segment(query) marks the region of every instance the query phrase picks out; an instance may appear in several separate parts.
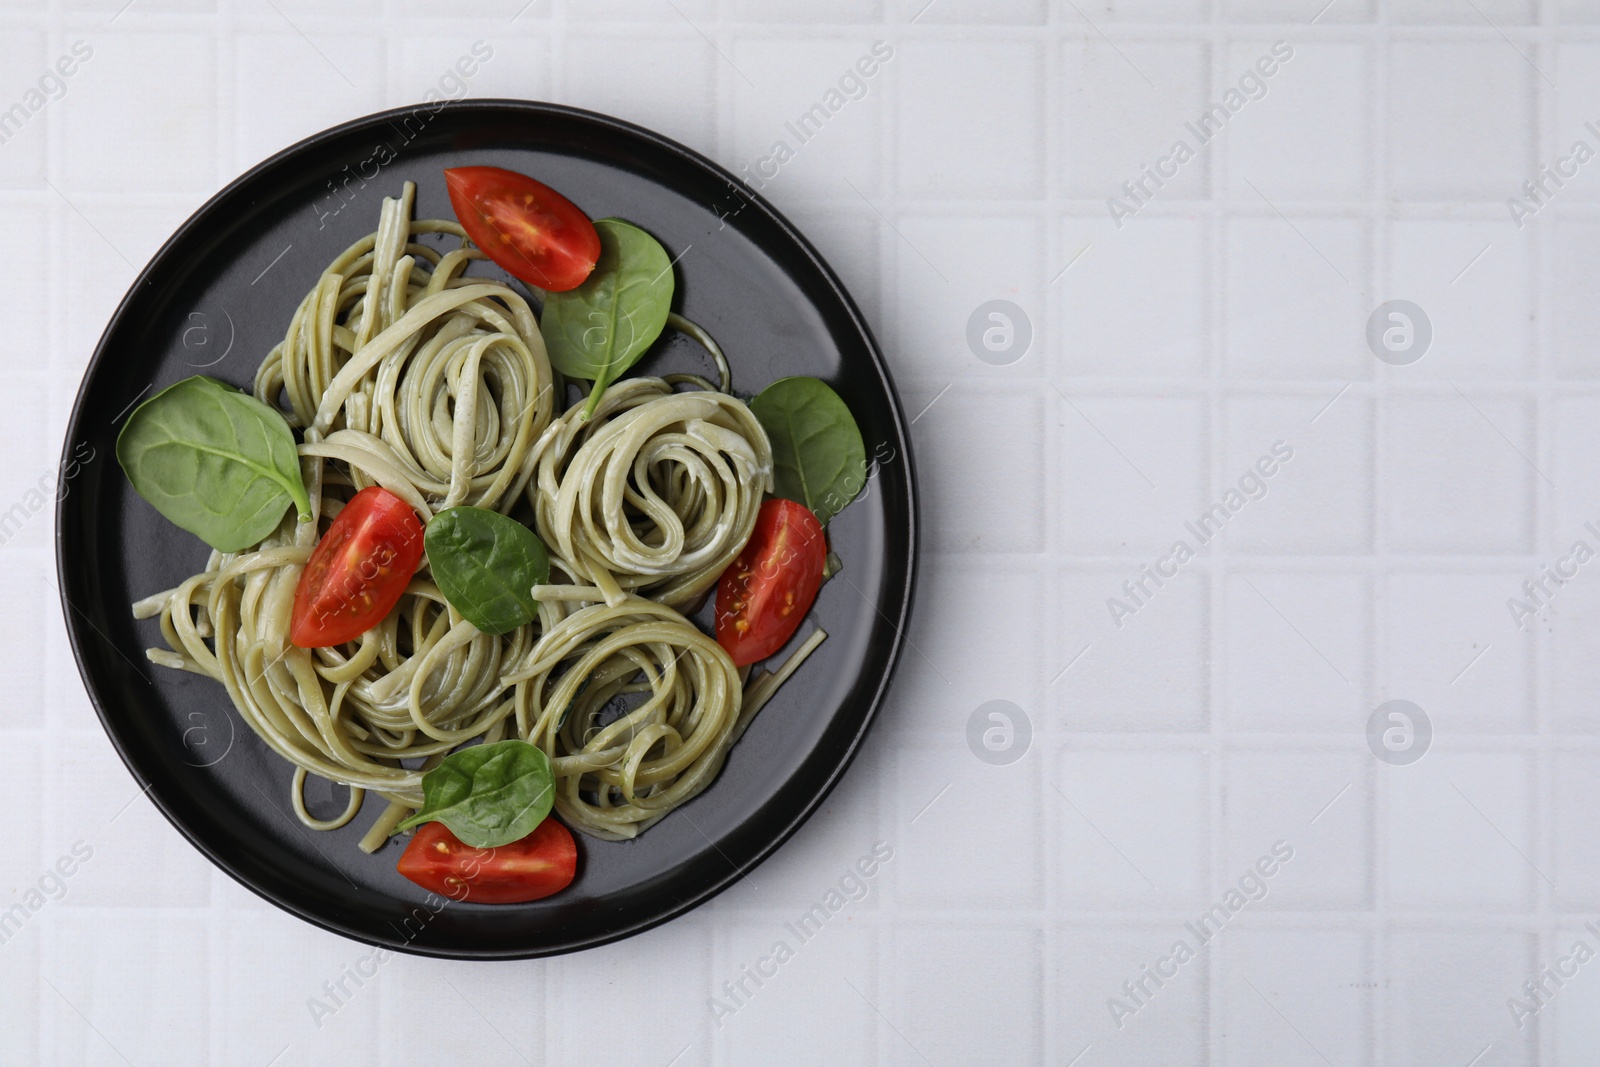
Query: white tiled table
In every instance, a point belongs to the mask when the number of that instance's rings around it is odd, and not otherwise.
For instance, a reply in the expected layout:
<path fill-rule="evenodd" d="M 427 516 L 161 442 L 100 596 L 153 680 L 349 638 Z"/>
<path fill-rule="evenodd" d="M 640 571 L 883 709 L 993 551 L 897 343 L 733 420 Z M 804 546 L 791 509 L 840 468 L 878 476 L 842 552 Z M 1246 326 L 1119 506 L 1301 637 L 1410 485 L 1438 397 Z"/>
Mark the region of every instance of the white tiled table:
<path fill-rule="evenodd" d="M 559 100 L 641 121 L 734 167 L 753 166 L 877 39 L 894 56 L 764 188 L 828 255 L 871 316 L 913 415 L 927 532 L 918 611 L 892 699 L 848 779 L 806 827 L 752 878 L 687 917 L 621 945 L 548 961 L 493 966 L 394 958 L 321 1019 L 308 1004 L 370 951 L 291 919 L 212 870 L 139 795 L 97 726 L 70 659 L 53 585 L 49 510 L 31 516 L 1 544 L 0 777 L 9 806 L 0 857 L 0 911 L 18 901 L 78 842 L 93 854 L 0 950 L 0 1063 L 598 1063 L 1579 1064 L 1600 1060 L 1600 960 L 1588 962 L 1519 1030 L 1507 1003 L 1600 919 L 1600 562 L 1589 562 L 1523 632 L 1505 602 L 1600 520 L 1600 159 L 1587 164 L 1518 228 L 1505 201 L 1600 123 L 1600 4 L 1590 0 L 1334 0 L 1264 0 L 532 0 L 366 0 L 335 16 L 314 0 L 7 0 L 0 9 L 0 110 L 20 100 L 80 40 L 93 54 L 0 148 L 0 386 L 0 513 L 50 474 L 81 370 L 112 308 L 163 238 L 221 184 L 287 143 L 346 118 L 444 91 Z M 1281 439 L 1294 451 L 1201 553 L 1115 625 L 1107 605 Z M 1106 201 L 1158 160 L 1279 40 L 1294 56 L 1119 229 Z M 879 841 L 894 858 L 729 1018 L 711 1004 Z M 1420 304 L 1436 335 L 1420 363 L 1389 367 L 1367 348 L 1367 315 L 1391 298 Z M 1435 735 L 1421 762 L 1389 766 L 1368 750 L 1367 717 L 1392 698 L 1425 708 Z M 1280 840 L 1294 853 L 1193 960 L 1171 963 L 1174 944 Z M 1021 306 L 1034 336 L 1025 356 L 996 366 L 967 346 L 968 317 L 993 298 Z M 988 700 L 1013 701 L 1032 725 L 1022 758 L 992 766 L 968 748 L 968 718 Z M 494 56 L 459 90 L 446 72 L 480 40 Z"/>

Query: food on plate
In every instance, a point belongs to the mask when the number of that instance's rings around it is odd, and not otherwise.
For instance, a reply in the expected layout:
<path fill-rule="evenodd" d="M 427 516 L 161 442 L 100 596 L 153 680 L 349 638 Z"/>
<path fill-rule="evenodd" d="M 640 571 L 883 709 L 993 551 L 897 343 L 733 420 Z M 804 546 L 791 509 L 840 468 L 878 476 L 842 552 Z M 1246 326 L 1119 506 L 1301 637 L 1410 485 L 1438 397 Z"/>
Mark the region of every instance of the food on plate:
<path fill-rule="evenodd" d="M 822 526 L 815 515 L 803 505 L 786 499 L 770 499 L 762 505 L 755 531 L 719 584 L 716 605 L 716 632 L 719 643 L 728 650 L 736 666 L 764 660 L 787 643 L 810 608 L 822 583 L 827 558 Z"/>
<path fill-rule="evenodd" d="M 547 819 L 529 835 L 507 846 L 484 850 L 464 844 L 441 823 L 427 823 L 419 829 L 397 863 L 398 872 L 422 887 L 452 900 L 488 904 L 524 903 L 545 898 L 566 888 L 575 877 L 577 856 L 576 845 L 570 831 L 557 820 Z"/>
<path fill-rule="evenodd" d="M 157 618 L 165 647 L 148 650 L 151 661 L 221 681 L 243 721 L 290 766 L 291 806 L 309 828 L 332 831 L 352 822 L 371 791 L 386 801 L 360 842 L 370 853 L 397 833 L 415 831 L 398 868 L 410 879 L 460 901 L 502 903 L 535 900 L 565 888 L 577 870 L 571 828 L 602 840 L 629 840 L 710 785 L 755 714 L 827 635 L 817 627 L 773 670 L 749 669 L 791 645 L 824 580 L 827 523 L 859 490 L 866 469 L 861 434 L 840 397 L 817 379 L 782 378 L 748 404 L 732 394 L 729 361 L 706 331 L 671 311 L 675 264 L 652 235 L 620 219 L 590 220 L 548 186 L 508 171 L 470 166 L 445 172 L 458 220 L 413 220 L 414 184 L 382 203 L 378 231 L 355 242 L 324 271 L 256 372 L 251 395 L 207 377 L 178 382 L 133 410 L 118 438 L 118 458 L 139 495 L 213 548 L 203 571 L 133 605 L 137 618 Z M 668 326 L 697 340 L 717 366 L 717 382 L 694 374 L 622 378 Z M 346 810 L 329 819 L 311 815 L 303 792 L 310 774 L 348 788 Z M 688 618 L 716 587 L 715 639 Z M 486 258 L 534 289 L 530 294 L 495 278 Z"/>

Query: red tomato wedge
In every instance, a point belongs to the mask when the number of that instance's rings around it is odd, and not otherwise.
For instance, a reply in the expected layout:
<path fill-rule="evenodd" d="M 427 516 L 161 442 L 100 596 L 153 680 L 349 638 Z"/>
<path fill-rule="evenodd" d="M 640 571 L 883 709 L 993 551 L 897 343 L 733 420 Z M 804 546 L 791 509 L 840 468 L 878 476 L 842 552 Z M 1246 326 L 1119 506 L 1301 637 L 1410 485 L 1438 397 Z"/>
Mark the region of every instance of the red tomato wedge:
<path fill-rule="evenodd" d="M 290 637 L 295 646 L 306 648 L 331 646 L 354 640 L 385 618 L 404 592 L 424 555 L 424 528 L 411 506 L 385 489 L 374 486 L 361 490 L 344 506 L 312 552 L 299 581 L 294 600 Z"/>
<path fill-rule="evenodd" d="M 717 593 L 715 628 L 717 641 L 730 655 L 735 665 L 742 666 L 767 658 L 788 642 L 811 607 L 819 590 L 826 559 L 826 544 L 821 524 L 808 508 L 790 500 L 770 499 L 762 504 L 751 538 L 732 565 L 720 577 Z"/>
<path fill-rule="evenodd" d="M 575 876 L 577 851 L 572 833 L 554 818 L 546 818 L 530 835 L 495 849 L 479 849 L 465 844 L 440 822 L 422 824 L 398 861 L 397 872 L 417 884 L 452 900 L 489 904 L 519 903 L 542 899 L 567 887 Z"/>
<path fill-rule="evenodd" d="M 601 254 L 601 242 L 593 223 L 580 209 L 551 188 L 525 175 L 496 167 L 464 167 L 445 170 L 449 198 L 461 224 L 473 242 L 498 265 L 525 283 L 550 291 L 566 291 L 577 287 L 589 276 Z"/>

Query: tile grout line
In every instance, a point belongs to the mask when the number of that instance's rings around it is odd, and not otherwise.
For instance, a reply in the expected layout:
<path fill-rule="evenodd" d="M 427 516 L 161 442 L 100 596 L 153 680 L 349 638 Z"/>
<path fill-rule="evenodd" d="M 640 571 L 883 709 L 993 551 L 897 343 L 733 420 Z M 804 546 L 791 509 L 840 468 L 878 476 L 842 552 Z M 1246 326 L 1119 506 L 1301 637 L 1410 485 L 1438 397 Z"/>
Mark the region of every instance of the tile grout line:
<path fill-rule="evenodd" d="M 1038 985 L 1042 1002 L 1038 1017 L 1044 1020 L 1041 1044 L 1043 1063 L 1061 1063 L 1065 1034 L 1050 1005 L 1060 1003 L 1060 983 L 1050 962 L 1059 958 L 1059 916 L 1063 909 L 1060 850 L 1042 847 L 1042 841 L 1060 841 L 1058 806 L 1044 803 L 1035 832 L 1040 843 L 1045 923 L 1040 935 L 1044 961 Z M 1047 5 L 1043 81 L 1045 193 L 1047 223 L 1042 244 L 1045 268 L 1059 261 L 1064 222 L 1057 202 L 1064 169 L 1061 164 L 1062 147 L 1062 45 L 1058 36 L 1059 4 Z M 1034 345 L 1041 372 L 1053 384 L 1066 359 L 1065 348 L 1056 342 L 1058 325 L 1066 318 L 1056 312 L 1065 295 L 1048 284 L 1043 290 Z M 1042 694 L 1035 736 L 1043 777 L 1052 777 L 1054 767 L 1065 758 L 1065 749 L 1058 742 L 1058 695 L 1047 688 Z M 1047 479 L 1045 513 L 1048 580 L 1053 587 L 1061 579 L 1053 563 L 1065 556 L 1060 496 Z M 1060 456 L 1062 447 L 1057 420 L 1049 415 L 1056 404 L 1046 395 L 1042 433 L 1045 456 Z M 1059 617 L 1050 631 L 1052 651 L 1062 649 L 1062 628 Z"/>
<path fill-rule="evenodd" d="M 1367 416 L 1372 429 L 1373 448 L 1368 458 L 1371 499 L 1367 533 L 1369 546 L 1385 578 L 1372 582 L 1370 603 L 1371 621 L 1367 638 L 1373 687 L 1368 694 L 1369 702 L 1387 698 L 1388 644 L 1386 639 L 1389 586 L 1388 540 L 1382 521 L 1388 497 L 1387 462 L 1387 390 L 1390 380 L 1389 368 L 1381 365 L 1372 375 L 1374 394 Z M 1389 1022 L 1388 890 L 1386 857 L 1389 796 L 1381 774 L 1369 767 L 1370 797 L 1368 820 L 1370 902 L 1379 922 L 1369 949 L 1374 969 L 1374 994 L 1366 1006 L 1373 1063 L 1386 1063 L 1390 1057 Z M 1372 45 L 1369 111 L 1372 126 L 1370 191 L 1372 216 L 1370 257 L 1374 290 L 1367 302 L 1371 306 L 1390 285 L 1388 195 L 1391 183 L 1388 138 L 1389 74 L 1391 55 L 1387 10 L 1380 4 L 1374 13 L 1383 32 Z"/>
<path fill-rule="evenodd" d="M 1230 142 L 1217 138 L 1207 159 L 1207 194 L 1212 206 L 1205 228 L 1208 260 L 1207 369 L 1205 432 L 1208 439 L 1206 501 L 1221 499 L 1231 418 L 1227 371 L 1228 295 L 1223 284 L 1232 240 L 1232 215 L 1217 207 L 1219 200 L 1233 201 L 1227 187 L 1231 170 Z M 1224 537 L 1207 546 L 1210 568 L 1201 574 L 1206 630 L 1201 660 L 1205 666 L 1205 720 L 1212 756 L 1204 762 L 1208 823 L 1206 899 L 1212 899 L 1217 887 L 1227 883 L 1224 855 L 1227 830 L 1227 807 L 1224 792 L 1231 747 L 1227 734 L 1232 722 L 1227 707 L 1228 668 L 1214 652 L 1229 618 L 1225 595 L 1231 564 Z M 1226 999 L 1222 952 L 1206 952 L 1206 1042 L 1212 1062 L 1227 1063 Z M 1230 83 L 1227 67 L 1231 37 L 1223 21 L 1222 0 L 1210 0 L 1211 25 L 1208 40 L 1206 101 L 1218 99 L 1219 88 Z"/>
<path fill-rule="evenodd" d="M 1534 641 L 1528 659 L 1531 670 L 1523 699 L 1532 699 L 1537 746 L 1526 768 L 1534 777 L 1533 850 L 1545 871 L 1557 871 L 1555 836 L 1555 763 L 1551 697 L 1552 648 L 1535 634 L 1520 635 Z M 1532 338 L 1538 387 L 1533 399 L 1534 449 L 1554 478 L 1559 478 L 1553 436 L 1555 423 L 1552 378 L 1553 250 L 1543 228 L 1531 227 L 1526 235 L 1534 245 L 1528 260 L 1536 276 L 1533 291 L 1535 325 Z M 1534 959 L 1526 963 L 1532 975 L 1540 960 L 1553 958 L 1557 940 L 1556 889 L 1540 880 L 1531 880 L 1541 930 L 1523 945 L 1534 952 Z M 1557 144 L 1558 96 L 1541 77 L 1530 82 L 1536 95 L 1537 120 L 1532 127 L 1534 164 L 1545 158 L 1548 147 Z M 1535 496 L 1533 547 L 1536 554 L 1547 550 L 1554 545 L 1559 507 L 1555 490 L 1541 478 L 1530 482 Z M 1541 0 L 1535 12 L 1542 25 L 1541 42 L 1536 51 L 1540 67 L 1560 73 L 1556 51 L 1554 0 Z M 1546 1029 L 1536 1022 L 1529 1037 L 1536 1045 L 1535 1057 L 1540 1064 L 1553 1064 L 1554 1042 L 1545 1040 Z M 1558 207 L 1552 217 L 1557 224 L 1564 216 Z"/>

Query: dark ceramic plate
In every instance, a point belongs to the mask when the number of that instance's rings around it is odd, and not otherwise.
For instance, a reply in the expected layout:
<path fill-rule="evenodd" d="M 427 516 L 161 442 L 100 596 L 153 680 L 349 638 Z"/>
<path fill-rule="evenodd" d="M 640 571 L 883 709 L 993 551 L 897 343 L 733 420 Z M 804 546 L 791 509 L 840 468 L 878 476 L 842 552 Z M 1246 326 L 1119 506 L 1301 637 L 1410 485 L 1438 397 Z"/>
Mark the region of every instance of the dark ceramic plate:
<path fill-rule="evenodd" d="M 437 957 L 520 958 L 566 952 L 622 938 L 684 913 L 734 882 L 793 833 L 841 778 L 885 694 L 910 609 L 918 534 L 906 423 L 883 359 L 862 316 L 828 265 L 782 216 L 724 170 L 671 140 L 612 118 L 567 108 L 517 101 L 488 101 L 374 115 L 327 131 L 282 152 L 226 187 L 181 228 L 143 271 L 108 326 L 82 383 L 66 441 L 65 460 L 86 443 L 100 459 L 83 465 L 58 508 L 58 571 L 73 650 L 100 720 L 127 765 L 168 819 L 211 860 L 254 892 L 313 923 L 363 941 Z M 368 857 L 355 844 L 381 807 L 375 797 L 349 827 L 328 834 L 305 830 L 288 809 L 290 768 L 241 723 L 218 683 L 149 664 L 142 650 L 161 643 L 155 623 L 132 620 L 129 602 L 169 587 L 203 567 L 208 550 L 133 494 L 113 459 L 115 435 L 134 401 L 196 372 L 244 386 L 326 264 L 376 225 L 381 198 L 417 182 L 417 217 L 452 217 L 441 171 L 466 164 L 497 165 L 536 175 L 595 217 L 618 215 L 651 230 L 678 260 L 676 309 L 708 328 L 730 355 L 736 390 L 747 396 L 784 374 L 816 375 L 831 381 L 858 418 L 870 453 L 886 460 L 863 496 L 833 522 L 830 533 L 845 572 L 823 589 L 812 616 L 831 636 L 755 721 L 710 789 L 632 842 L 604 843 L 580 835 L 580 868 L 573 886 L 551 899 L 517 907 L 452 904 L 432 914 L 422 891 L 396 874 L 397 842 Z M 688 340 L 668 333 L 637 371 L 705 369 L 703 357 Z M 343 808 L 342 791 L 312 785 L 307 800 L 323 815 Z"/>

